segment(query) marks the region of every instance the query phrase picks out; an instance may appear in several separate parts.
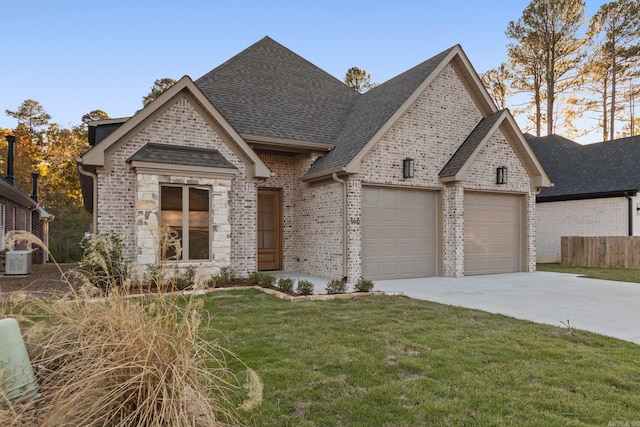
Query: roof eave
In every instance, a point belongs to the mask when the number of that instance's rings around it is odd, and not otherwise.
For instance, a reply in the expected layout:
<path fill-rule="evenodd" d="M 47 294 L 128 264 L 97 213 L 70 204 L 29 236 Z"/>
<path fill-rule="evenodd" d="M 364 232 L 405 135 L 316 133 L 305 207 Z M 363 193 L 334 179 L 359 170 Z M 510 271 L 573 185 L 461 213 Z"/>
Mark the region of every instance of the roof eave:
<path fill-rule="evenodd" d="M 241 135 L 248 145 L 254 149 L 258 149 L 270 151 L 275 151 L 297 153 L 325 153 L 331 151 L 334 147 L 334 145 L 322 143 L 318 143 L 303 141 L 296 141 L 284 139 L 243 134 Z"/>
<path fill-rule="evenodd" d="M 16 187 L 12 186 L 5 181 L 0 179 L 0 195 L 8 199 L 20 204 L 25 207 L 34 208 L 39 205 L 33 199 Z"/>
<path fill-rule="evenodd" d="M 593 199 L 633 196 L 637 196 L 638 192 L 640 192 L 640 187 L 639 189 L 619 190 L 604 192 L 585 193 L 577 194 L 570 194 L 550 196 L 537 196 L 536 201 L 538 203 L 544 203 L 564 201 Z"/>
<path fill-rule="evenodd" d="M 337 174 L 337 176 L 351 175 L 359 173 L 360 171 L 359 167 L 354 167 L 350 168 L 346 167 L 339 167 L 329 170 L 315 173 L 303 176 L 302 181 L 309 183 L 329 179 L 331 178 L 333 174 Z"/>

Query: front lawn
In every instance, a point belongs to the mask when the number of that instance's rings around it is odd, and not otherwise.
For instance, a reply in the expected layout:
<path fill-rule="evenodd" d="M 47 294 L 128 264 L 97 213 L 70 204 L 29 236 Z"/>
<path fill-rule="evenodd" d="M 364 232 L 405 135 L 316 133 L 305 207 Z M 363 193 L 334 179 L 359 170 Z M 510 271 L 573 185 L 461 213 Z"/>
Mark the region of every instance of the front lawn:
<path fill-rule="evenodd" d="M 206 335 L 212 339 L 223 337 L 220 342 L 260 375 L 264 385 L 263 403 L 247 415 L 251 426 L 334 426 L 591 425 L 606 425 L 613 422 L 628 424 L 640 420 L 640 347 L 631 343 L 571 329 L 540 325 L 492 314 L 395 296 L 374 296 L 348 300 L 285 302 L 253 290 L 210 293 L 204 308 L 211 320 Z"/>
<path fill-rule="evenodd" d="M 640 283 L 640 270 L 633 269 L 615 268 L 587 267 L 563 266 L 559 263 L 544 263 L 540 264 L 537 264 L 537 270 L 562 273 L 577 274 L 589 278 L 608 280 Z"/>

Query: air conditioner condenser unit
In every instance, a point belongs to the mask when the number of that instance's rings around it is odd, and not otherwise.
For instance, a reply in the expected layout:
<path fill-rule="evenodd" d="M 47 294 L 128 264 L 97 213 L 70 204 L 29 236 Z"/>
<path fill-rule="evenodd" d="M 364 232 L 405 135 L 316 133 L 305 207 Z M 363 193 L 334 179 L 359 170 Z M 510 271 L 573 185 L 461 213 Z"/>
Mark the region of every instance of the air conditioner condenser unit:
<path fill-rule="evenodd" d="M 27 275 L 32 273 L 32 251 L 28 250 L 16 250 L 14 251 L 7 251 L 5 255 L 5 275 Z"/>

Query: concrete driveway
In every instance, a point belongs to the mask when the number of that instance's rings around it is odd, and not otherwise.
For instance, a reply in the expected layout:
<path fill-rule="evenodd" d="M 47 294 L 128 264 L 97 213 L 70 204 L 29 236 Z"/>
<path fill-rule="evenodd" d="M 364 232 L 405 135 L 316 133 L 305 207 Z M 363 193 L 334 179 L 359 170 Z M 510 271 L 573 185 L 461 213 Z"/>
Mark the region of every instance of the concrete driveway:
<path fill-rule="evenodd" d="M 375 290 L 402 293 L 408 297 L 501 314 L 520 319 L 557 326 L 567 326 L 567 321 L 572 327 L 618 338 L 640 344 L 640 284 L 581 278 L 577 275 L 545 272 L 519 273 L 448 278 L 436 277 L 394 280 L 381 280 L 375 282 Z"/>

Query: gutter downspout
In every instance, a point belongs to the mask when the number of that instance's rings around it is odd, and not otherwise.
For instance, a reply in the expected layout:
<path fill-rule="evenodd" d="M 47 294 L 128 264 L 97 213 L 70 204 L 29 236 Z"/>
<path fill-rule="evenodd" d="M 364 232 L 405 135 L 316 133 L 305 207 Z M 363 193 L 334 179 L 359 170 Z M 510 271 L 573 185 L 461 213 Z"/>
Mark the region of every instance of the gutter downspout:
<path fill-rule="evenodd" d="M 633 200 L 629 192 L 625 192 L 624 194 L 628 201 L 628 234 L 629 236 L 633 236 Z"/>
<path fill-rule="evenodd" d="M 88 171 L 84 170 L 80 158 L 76 159 L 78 171 L 83 175 L 90 177 L 92 180 L 93 186 L 92 211 L 92 234 L 97 234 L 97 196 L 98 194 L 97 175 Z"/>
<path fill-rule="evenodd" d="M 336 182 L 342 184 L 343 194 L 343 216 L 342 220 L 343 224 L 343 263 L 342 280 L 346 282 L 348 278 L 347 269 L 347 246 L 348 227 L 347 216 L 347 182 L 337 177 L 337 173 L 332 173 L 332 179 Z"/>

